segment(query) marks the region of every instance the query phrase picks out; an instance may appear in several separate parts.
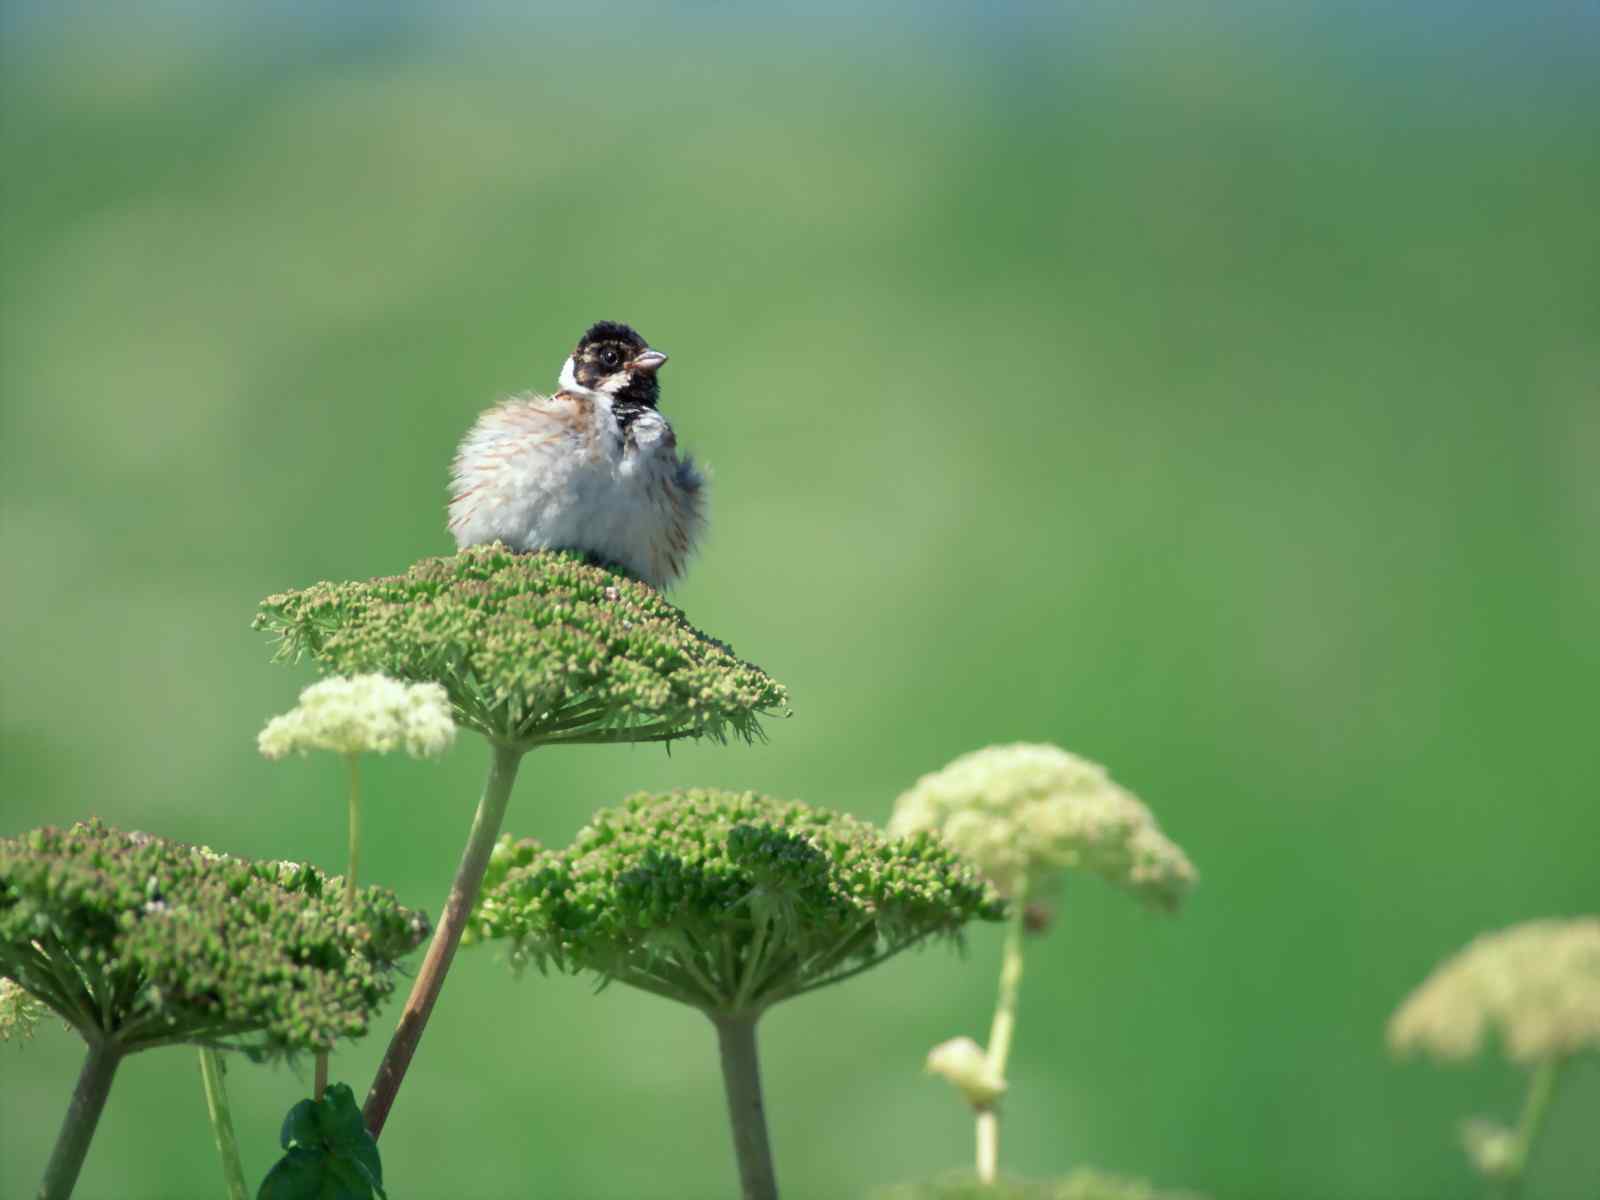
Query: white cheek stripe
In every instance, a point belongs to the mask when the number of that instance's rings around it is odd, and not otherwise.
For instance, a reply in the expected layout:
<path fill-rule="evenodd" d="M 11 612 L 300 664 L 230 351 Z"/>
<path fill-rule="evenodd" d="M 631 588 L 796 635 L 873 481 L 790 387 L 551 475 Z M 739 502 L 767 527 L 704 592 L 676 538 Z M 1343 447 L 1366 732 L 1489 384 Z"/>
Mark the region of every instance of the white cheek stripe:
<path fill-rule="evenodd" d="M 565 361 L 558 380 L 560 389 L 570 391 L 612 397 L 627 384 L 629 375 L 625 372 L 618 372 L 606 378 L 597 389 L 586 388 L 579 384 L 576 378 L 574 357 L 569 356 Z"/>

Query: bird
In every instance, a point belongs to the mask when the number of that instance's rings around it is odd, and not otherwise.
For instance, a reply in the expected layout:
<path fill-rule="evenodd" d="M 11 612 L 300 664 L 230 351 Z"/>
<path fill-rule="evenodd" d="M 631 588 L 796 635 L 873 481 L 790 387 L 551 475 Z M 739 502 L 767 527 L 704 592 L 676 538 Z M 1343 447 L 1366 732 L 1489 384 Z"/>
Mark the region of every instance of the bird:
<path fill-rule="evenodd" d="M 620 568 L 661 591 L 678 581 L 705 527 L 706 479 L 690 455 L 679 456 L 674 430 L 658 409 L 660 368 L 669 360 L 627 324 L 602 320 L 587 328 L 561 370 L 554 394 L 524 393 L 508 397 L 482 413 L 460 443 L 451 468 L 448 528 L 459 548 L 500 541 L 513 550 L 572 549 Z"/>

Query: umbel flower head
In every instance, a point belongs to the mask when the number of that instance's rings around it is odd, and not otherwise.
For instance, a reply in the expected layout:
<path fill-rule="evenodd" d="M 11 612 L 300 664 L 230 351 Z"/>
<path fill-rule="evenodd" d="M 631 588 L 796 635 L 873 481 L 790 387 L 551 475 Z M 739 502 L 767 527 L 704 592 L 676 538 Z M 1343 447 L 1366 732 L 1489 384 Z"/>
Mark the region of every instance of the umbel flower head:
<path fill-rule="evenodd" d="M 1112 781 L 1105 768 L 1049 744 L 994 745 L 965 755 L 920 780 L 897 800 L 888 830 L 895 835 L 932 830 L 981 869 L 1005 896 L 1037 895 L 1065 870 L 1092 873 L 1128 890 L 1155 907 L 1174 911 L 1196 881 L 1196 872 L 1183 851 L 1163 834 L 1150 811 L 1135 797 Z"/>
<path fill-rule="evenodd" d="M 290 753 L 324 750 L 350 755 L 366 752 L 385 753 L 402 748 L 412 757 L 423 758 L 441 755 L 454 741 L 455 726 L 451 718 L 449 698 L 442 687 L 434 683 L 407 684 L 380 674 L 371 673 L 352 677 L 331 677 L 303 689 L 296 708 L 271 720 L 258 737 L 258 748 L 268 759 L 278 759 Z"/>
<path fill-rule="evenodd" d="M 429 931 L 426 917 L 400 907 L 386 889 L 362 888 L 346 913 L 337 889 L 312 867 L 240 859 L 149 835 L 118 831 L 95 820 L 65 829 L 47 827 L 0 843 L 0 974 L 12 978 L 96 1045 L 111 1043 L 124 1053 L 177 1042 L 236 1045 L 256 1051 L 318 1050 L 366 1032 L 371 1014 L 393 988 L 392 969 Z"/>
<path fill-rule="evenodd" d="M 439 683 L 449 696 L 457 722 L 500 742 L 517 746 L 759 736 L 759 717 L 786 710 L 787 692 L 758 668 L 737 658 L 727 646 L 694 629 L 678 610 L 645 584 L 566 552 L 513 553 L 497 543 L 419 562 L 402 575 L 357 582 L 325 583 L 264 599 L 253 626 L 279 636 L 279 658 L 309 657 L 326 674 L 378 672 L 406 681 Z"/>
<path fill-rule="evenodd" d="M 1480 936 L 1459 953 L 1438 966 L 1395 1012 L 1388 1025 L 1388 1043 L 1397 1055 L 1422 1050 L 1441 1060 L 1466 1060 L 1479 1053 L 1490 1030 L 1497 1034 L 1506 1055 L 1519 1065 L 1532 1066 L 1600 1048 L 1600 917 L 1536 920 Z"/>
<path fill-rule="evenodd" d="M 507 938 L 514 944 L 513 960 L 571 972 L 589 971 L 721 1015 L 758 1014 L 779 1001 L 846 978 L 932 937 L 953 936 L 972 918 L 1001 919 L 1003 906 L 973 871 L 931 836 L 892 840 L 868 824 L 843 814 L 748 793 L 695 789 L 660 795 L 640 794 L 596 815 L 566 850 L 549 851 L 530 841 L 501 839 L 470 927 L 474 939 Z"/>

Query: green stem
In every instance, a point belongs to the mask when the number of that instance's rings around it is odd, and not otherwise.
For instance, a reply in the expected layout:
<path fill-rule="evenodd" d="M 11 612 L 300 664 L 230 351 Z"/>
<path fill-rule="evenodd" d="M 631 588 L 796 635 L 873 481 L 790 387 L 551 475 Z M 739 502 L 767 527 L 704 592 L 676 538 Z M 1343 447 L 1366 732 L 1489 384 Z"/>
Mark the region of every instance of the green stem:
<path fill-rule="evenodd" d="M 742 1005 L 750 1000 L 766 948 L 771 921 L 762 920 L 759 924 L 745 959 L 744 966 L 737 983 L 736 1003 Z"/>
<path fill-rule="evenodd" d="M 415 1053 L 470 914 L 501 827 L 524 748 L 493 742 L 490 768 L 464 851 L 433 937 L 364 1105 L 364 1119 L 374 1138 L 379 1138 L 410 1062 Z"/>
<path fill-rule="evenodd" d="M 742 1200 L 777 1200 L 778 1193 L 762 1095 L 755 1034 L 756 1016 L 747 1014 L 733 1015 L 719 1014 L 712 1017 L 718 1035 L 721 1064 L 729 1116 L 740 1177 Z"/>
<path fill-rule="evenodd" d="M 1536 1068 L 1530 1084 L 1517 1130 L 1511 1163 L 1507 1171 L 1505 1193 L 1509 1200 L 1514 1200 L 1520 1193 L 1526 1170 L 1556 1090 L 1563 1063 L 1562 1059 L 1548 1059 Z"/>
<path fill-rule="evenodd" d="M 360 795 L 360 754 L 351 753 L 345 755 L 349 775 L 347 861 L 343 900 L 345 912 L 352 910 L 356 899 L 361 844 Z M 314 1072 L 314 1099 L 319 1102 L 323 1099 L 328 1085 L 330 1051 L 323 1050 L 316 1053 Z"/>
<path fill-rule="evenodd" d="M 224 1066 L 220 1054 L 215 1049 L 201 1048 L 198 1053 L 210 1124 L 222 1165 L 228 1200 L 249 1200 L 224 1081 Z"/>
<path fill-rule="evenodd" d="M 65 1119 L 40 1185 L 38 1200 L 66 1200 L 71 1195 L 102 1113 L 123 1051 L 115 1044 L 105 1040 L 95 1040 L 90 1043 Z"/>
<path fill-rule="evenodd" d="M 1003 1082 L 1015 1028 L 1018 991 L 1023 972 L 1023 957 L 1027 896 L 1024 884 L 1011 899 L 1012 908 L 1004 946 L 996 1008 L 986 1053 L 989 1073 L 995 1080 Z M 977 1171 L 980 1181 L 987 1184 L 995 1181 L 997 1173 L 999 1129 L 997 1109 L 991 1105 L 979 1110 L 976 1121 Z"/>
<path fill-rule="evenodd" d="M 344 905 L 347 911 L 354 906 L 357 887 L 357 877 L 360 859 L 361 839 L 360 806 L 361 793 L 359 755 L 349 753 L 346 757 L 349 775 L 348 814 L 348 864 L 345 878 Z"/>

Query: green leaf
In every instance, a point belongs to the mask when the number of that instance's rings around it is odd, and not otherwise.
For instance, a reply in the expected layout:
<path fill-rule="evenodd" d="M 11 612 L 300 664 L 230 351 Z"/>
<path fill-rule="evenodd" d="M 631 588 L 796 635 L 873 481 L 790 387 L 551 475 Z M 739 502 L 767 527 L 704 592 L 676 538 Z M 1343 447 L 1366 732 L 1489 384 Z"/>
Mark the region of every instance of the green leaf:
<path fill-rule="evenodd" d="M 310 1200 L 320 1195 L 323 1174 L 322 1155 L 307 1149 L 295 1149 L 290 1151 L 270 1169 L 258 1192 L 257 1200 Z"/>
<path fill-rule="evenodd" d="M 290 1108 L 282 1127 L 280 1142 L 286 1153 L 269 1171 L 258 1193 L 258 1200 L 388 1200 L 382 1184 L 382 1169 L 377 1144 L 367 1130 L 350 1086 L 336 1083 L 327 1089 L 321 1102 L 306 1098 Z"/>
<path fill-rule="evenodd" d="M 314 1144 L 318 1141 L 318 1128 L 316 1118 L 316 1102 L 312 1099 L 306 1099 L 295 1104 L 286 1115 L 280 1133 L 280 1146 L 287 1151 L 297 1144 L 305 1145 Z"/>

